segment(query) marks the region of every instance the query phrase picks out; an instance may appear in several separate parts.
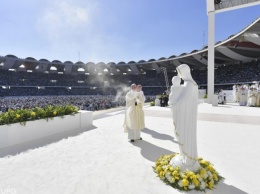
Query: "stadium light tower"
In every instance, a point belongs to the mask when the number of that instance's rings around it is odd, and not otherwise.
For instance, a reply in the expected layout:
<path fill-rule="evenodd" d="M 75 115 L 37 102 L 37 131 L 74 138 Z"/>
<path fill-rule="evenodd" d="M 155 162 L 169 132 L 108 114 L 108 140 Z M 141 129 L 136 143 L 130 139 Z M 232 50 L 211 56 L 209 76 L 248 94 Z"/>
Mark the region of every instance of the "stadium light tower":
<path fill-rule="evenodd" d="M 215 55 L 214 51 L 215 37 L 215 13 L 218 13 L 232 10 L 236 9 L 243 8 L 255 5 L 259 5 L 260 4 L 260 0 L 206 0 L 207 5 L 208 23 L 208 81 L 207 85 L 208 91 L 208 103 L 212 103 L 214 91 L 214 63 Z"/>

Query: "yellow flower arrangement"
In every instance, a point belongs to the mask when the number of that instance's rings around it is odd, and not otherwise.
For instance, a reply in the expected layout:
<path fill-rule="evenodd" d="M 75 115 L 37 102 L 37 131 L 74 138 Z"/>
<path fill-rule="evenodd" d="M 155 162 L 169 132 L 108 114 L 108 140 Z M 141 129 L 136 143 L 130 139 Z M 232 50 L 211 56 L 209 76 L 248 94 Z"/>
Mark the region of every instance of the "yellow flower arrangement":
<path fill-rule="evenodd" d="M 163 155 L 156 161 L 155 165 L 154 170 L 157 174 L 159 178 L 167 184 L 172 186 L 172 187 L 181 191 L 189 191 L 193 190 L 200 191 L 206 191 L 206 189 L 213 189 L 219 182 L 219 181 L 223 179 L 215 169 L 210 162 L 202 159 L 203 158 L 198 158 L 198 161 L 200 165 L 199 169 L 195 172 L 189 171 L 185 171 L 181 172 L 179 167 L 174 168 L 170 163 L 171 159 L 178 154 L 176 153 L 177 154 L 167 155 Z"/>
<path fill-rule="evenodd" d="M 47 106 L 43 108 L 38 108 L 38 107 L 31 109 L 23 109 L 13 110 L 9 109 L 8 112 L 7 112 L 0 114 L 0 125 L 6 125 L 14 123 L 20 122 L 20 124 L 25 125 L 27 120 L 28 121 L 36 120 L 40 119 L 44 119 L 48 120 L 48 118 L 59 116 L 62 117 L 65 115 L 73 115 L 77 113 L 78 113 L 78 108 L 70 105 L 65 105 L 67 106 Z"/>

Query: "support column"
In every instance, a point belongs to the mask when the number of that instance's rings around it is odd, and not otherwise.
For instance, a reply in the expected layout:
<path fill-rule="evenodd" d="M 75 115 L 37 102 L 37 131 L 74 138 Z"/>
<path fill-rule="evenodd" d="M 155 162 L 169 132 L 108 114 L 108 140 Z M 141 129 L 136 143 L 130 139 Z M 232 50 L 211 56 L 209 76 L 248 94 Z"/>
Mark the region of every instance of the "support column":
<path fill-rule="evenodd" d="M 215 15 L 214 11 L 212 11 L 208 13 L 208 81 L 207 85 L 208 93 L 208 103 L 212 104 L 213 97 L 214 93 L 214 72 L 215 54 L 214 50 L 215 38 Z"/>

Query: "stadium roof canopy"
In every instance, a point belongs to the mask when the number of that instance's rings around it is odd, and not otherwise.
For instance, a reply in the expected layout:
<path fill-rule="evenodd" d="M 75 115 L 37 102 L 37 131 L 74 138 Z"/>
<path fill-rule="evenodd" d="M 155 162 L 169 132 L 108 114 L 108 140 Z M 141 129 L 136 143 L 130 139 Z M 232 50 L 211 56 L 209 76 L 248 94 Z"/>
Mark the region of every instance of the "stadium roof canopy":
<path fill-rule="evenodd" d="M 215 13 L 218 13 L 230 10 L 232 10 L 245 7 L 256 5 L 260 4 L 260 0 L 214 0 L 214 7 Z"/>
<path fill-rule="evenodd" d="M 208 52 L 207 46 L 200 49 L 194 49 L 189 53 L 183 53 L 179 56 L 173 55 L 167 58 L 163 57 L 157 60 L 156 59 L 134 61 L 117 63 L 111 62 L 107 64 L 100 62 L 102 63 L 95 64 L 91 62 L 86 63 L 80 62 L 74 63 L 67 61 L 62 63 L 58 59 L 51 62 L 45 59 L 37 60 L 31 57 L 21 59 L 13 55 L 0 56 L 1 69 L 15 69 L 19 71 L 21 65 L 25 66 L 24 70 L 32 70 L 38 72 L 48 72 L 52 66 L 56 67 L 60 66 L 59 71 L 63 70 L 65 74 L 78 74 L 77 70 L 80 68 L 84 68 L 87 73 L 102 73 L 104 69 L 108 69 L 108 73 L 119 74 L 125 73 L 134 74 L 143 73 L 144 71 L 151 70 L 161 71 L 161 67 L 166 67 L 168 71 L 174 71 L 177 66 L 184 63 L 195 69 L 203 69 L 207 68 Z M 232 64 L 239 62 L 245 62 L 260 59 L 260 17 L 236 34 L 229 36 L 226 40 L 218 41 L 215 45 L 215 66 L 218 66 Z"/>

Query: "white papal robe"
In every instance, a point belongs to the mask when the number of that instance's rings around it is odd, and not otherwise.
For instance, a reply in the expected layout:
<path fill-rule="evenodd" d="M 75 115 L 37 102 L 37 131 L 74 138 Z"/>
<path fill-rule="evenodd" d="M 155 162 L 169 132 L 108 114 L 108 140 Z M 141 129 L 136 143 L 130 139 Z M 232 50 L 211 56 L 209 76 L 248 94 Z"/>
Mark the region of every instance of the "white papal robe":
<path fill-rule="evenodd" d="M 258 92 L 255 90 L 251 91 L 253 90 L 249 90 L 248 95 L 248 106 L 256 106 L 257 96 Z"/>
<path fill-rule="evenodd" d="M 128 133 L 128 139 L 135 140 L 141 139 L 140 138 L 140 134 L 141 130 L 145 128 L 144 123 L 144 116 L 142 106 L 143 108 L 143 101 L 140 94 L 142 94 L 132 90 L 127 93 L 125 98 L 126 102 L 126 111 L 125 116 L 124 131 Z"/>
<path fill-rule="evenodd" d="M 243 89 L 239 91 L 239 100 L 240 98 L 239 105 L 242 106 L 246 106 L 247 104 L 247 97 L 248 93 L 247 90 L 244 89 L 243 91 Z"/>

